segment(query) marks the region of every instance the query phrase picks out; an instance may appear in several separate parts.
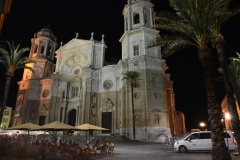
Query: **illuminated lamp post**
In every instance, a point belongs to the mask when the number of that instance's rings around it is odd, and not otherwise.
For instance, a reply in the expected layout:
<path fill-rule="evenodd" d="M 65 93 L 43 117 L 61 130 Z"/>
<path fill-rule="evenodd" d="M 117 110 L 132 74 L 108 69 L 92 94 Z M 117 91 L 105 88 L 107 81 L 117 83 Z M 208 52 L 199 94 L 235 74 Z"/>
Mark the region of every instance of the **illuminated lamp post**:
<path fill-rule="evenodd" d="M 205 130 L 206 124 L 204 122 L 200 122 L 199 126 L 203 129 L 201 130 Z"/>

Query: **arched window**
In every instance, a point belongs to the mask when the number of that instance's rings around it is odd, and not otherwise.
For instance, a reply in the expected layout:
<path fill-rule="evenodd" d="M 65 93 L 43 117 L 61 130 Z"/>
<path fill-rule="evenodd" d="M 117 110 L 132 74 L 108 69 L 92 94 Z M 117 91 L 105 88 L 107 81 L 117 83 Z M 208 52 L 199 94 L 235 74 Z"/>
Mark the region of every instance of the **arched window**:
<path fill-rule="evenodd" d="M 135 45 L 133 46 L 134 52 L 134 56 L 139 56 L 139 51 L 140 53 L 139 49 L 139 45 Z"/>
<path fill-rule="evenodd" d="M 144 24 L 145 26 L 149 26 L 150 24 L 150 11 L 148 9 L 144 8 Z"/>
<path fill-rule="evenodd" d="M 40 54 L 42 58 L 44 55 L 44 47 L 42 45 L 41 50 Z"/>
<path fill-rule="evenodd" d="M 62 91 L 62 96 L 61 94 L 62 98 L 62 102 L 64 102 L 65 98 L 66 98 L 65 91 Z"/>
<path fill-rule="evenodd" d="M 154 115 L 154 125 L 156 126 L 160 124 L 160 119 L 159 115 Z"/>
<path fill-rule="evenodd" d="M 133 17 L 134 19 L 134 24 L 136 24 L 140 23 L 140 15 L 138 13 L 133 15 L 135 16 Z"/>
<path fill-rule="evenodd" d="M 61 107 L 60 110 L 60 122 L 62 122 L 63 118 L 63 107 Z"/>
<path fill-rule="evenodd" d="M 52 51 L 51 46 L 48 46 L 47 51 L 47 55 L 50 56 Z"/>
<path fill-rule="evenodd" d="M 37 53 L 38 47 L 38 45 L 35 45 L 34 52 L 35 53 Z"/>
<path fill-rule="evenodd" d="M 79 89 L 79 87 L 77 86 L 72 86 L 71 94 L 71 98 L 78 97 Z"/>
<path fill-rule="evenodd" d="M 41 54 L 45 53 L 44 52 L 44 46 L 42 46 L 41 49 Z"/>

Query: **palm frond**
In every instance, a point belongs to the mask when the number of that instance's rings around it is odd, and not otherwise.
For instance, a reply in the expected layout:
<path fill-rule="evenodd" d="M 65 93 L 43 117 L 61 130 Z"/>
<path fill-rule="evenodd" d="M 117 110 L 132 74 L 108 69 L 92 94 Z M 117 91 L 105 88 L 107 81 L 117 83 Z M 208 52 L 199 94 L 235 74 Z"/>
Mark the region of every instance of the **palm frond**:
<path fill-rule="evenodd" d="M 28 68 L 26 69 L 30 68 L 24 65 L 31 63 L 36 63 L 33 59 L 26 57 L 22 57 L 25 52 L 29 51 L 29 48 L 20 48 L 20 43 L 16 48 L 14 41 L 13 41 L 10 43 L 9 41 L 5 41 L 1 43 L 0 44 L 0 53 L 1 61 L 0 63 L 5 66 L 7 71 L 11 73 L 14 73 L 14 71 L 23 68 Z M 31 68 L 30 70 L 32 70 Z"/>
<path fill-rule="evenodd" d="M 122 78 L 122 80 L 126 79 L 128 83 L 130 83 L 131 86 L 136 86 L 137 81 L 140 80 L 141 74 L 139 72 L 133 71 L 129 71 L 124 74 L 126 76 Z"/>

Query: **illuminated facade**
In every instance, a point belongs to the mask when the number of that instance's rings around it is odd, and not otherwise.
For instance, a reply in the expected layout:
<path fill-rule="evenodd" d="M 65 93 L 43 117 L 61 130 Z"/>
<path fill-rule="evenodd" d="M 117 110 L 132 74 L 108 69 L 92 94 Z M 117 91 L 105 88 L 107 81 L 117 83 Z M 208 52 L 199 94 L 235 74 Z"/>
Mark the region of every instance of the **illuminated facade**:
<path fill-rule="evenodd" d="M 225 129 L 228 130 L 232 130 L 233 132 L 233 129 L 231 119 L 231 115 L 228 107 L 227 100 L 227 96 L 225 96 L 221 103 L 222 111 L 224 115 L 223 115 L 225 119 L 224 121 L 225 123 Z M 237 111 L 239 119 L 240 119 L 240 111 L 239 106 L 236 100 Z"/>
<path fill-rule="evenodd" d="M 7 15 L 10 11 L 11 6 L 12 2 L 12 0 L 0 0 L 0 30 L 1 32 L 4 21 L 6 18 L 6 13 Z"/>
<path fill-rule="evenodd" d="M 101 126 L 110 129 L 102 133 L 107 133 L 123 135 L 133 139 L 132 128 L 132 120 L 131 91 L 125 80 L 122 80 L 126 71 L 138 71 L 141 75 L 141 80 L 138 81 L 138 85 L 134 90 L 135 115 L 136 127 L 136 140 L 152 142 L 159 142 L 164 135 L 171 137 L 171 134 L 177 133 L 174 120 L 176 117 L 174 95 L 169 75 L 164 72 L 167 68 L 164 58 L 162 60 L 160 47 L 155 47 L 147 50 L 147 44 L 158 36 L 159 32 L 154 27 L 154 22 L 155 16 L 152 3 L 148 0 L 129 0 L 123 11 L 124 20 L 124 32 L 120 40 L 122 47 L 122 59 L 115 65 L 104 65 L 105 61 L 105 52 L 107 46 L 104 40 L 104 34 L 100 41 L 94 40 L 94 34 L 92 33 L 90 40 L 79 39 L 78 35 L 67 43 L 57 48 L 56 38 L 50 29 L 44 28 L 32 38 L 32 44 L 29 56 L 38 62 L 30 65 L 36 72 L 24 71 L 23 78 L 19 83 L 19 102 L 16 107 L 19 106 L 20 110 L 15 113 L 14 125 L 31 122 L 42 125 L 57 120 L 75 126 L 85 123 L 89 123 Z M 56 55 L 56 64 L 53 62 Z"/>

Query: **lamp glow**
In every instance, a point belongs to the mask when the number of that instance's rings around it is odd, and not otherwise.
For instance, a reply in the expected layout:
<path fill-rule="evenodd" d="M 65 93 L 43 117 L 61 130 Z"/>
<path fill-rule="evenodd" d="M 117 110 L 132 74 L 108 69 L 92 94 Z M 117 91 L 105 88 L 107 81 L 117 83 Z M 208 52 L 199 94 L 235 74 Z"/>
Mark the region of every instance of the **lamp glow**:
<path fill-rule="evenodd" d="M 225 114 L 225 118 L 226 120 L 230 120 L 231 118 L 231 117 L 230 113 L 226 112 Z"/>
<path fill-rule="evenodd" d="M 199 125 L 201 126 L 199 127 L 205 127 L 207 125 L 203 122 L 202 121 Z"/>

